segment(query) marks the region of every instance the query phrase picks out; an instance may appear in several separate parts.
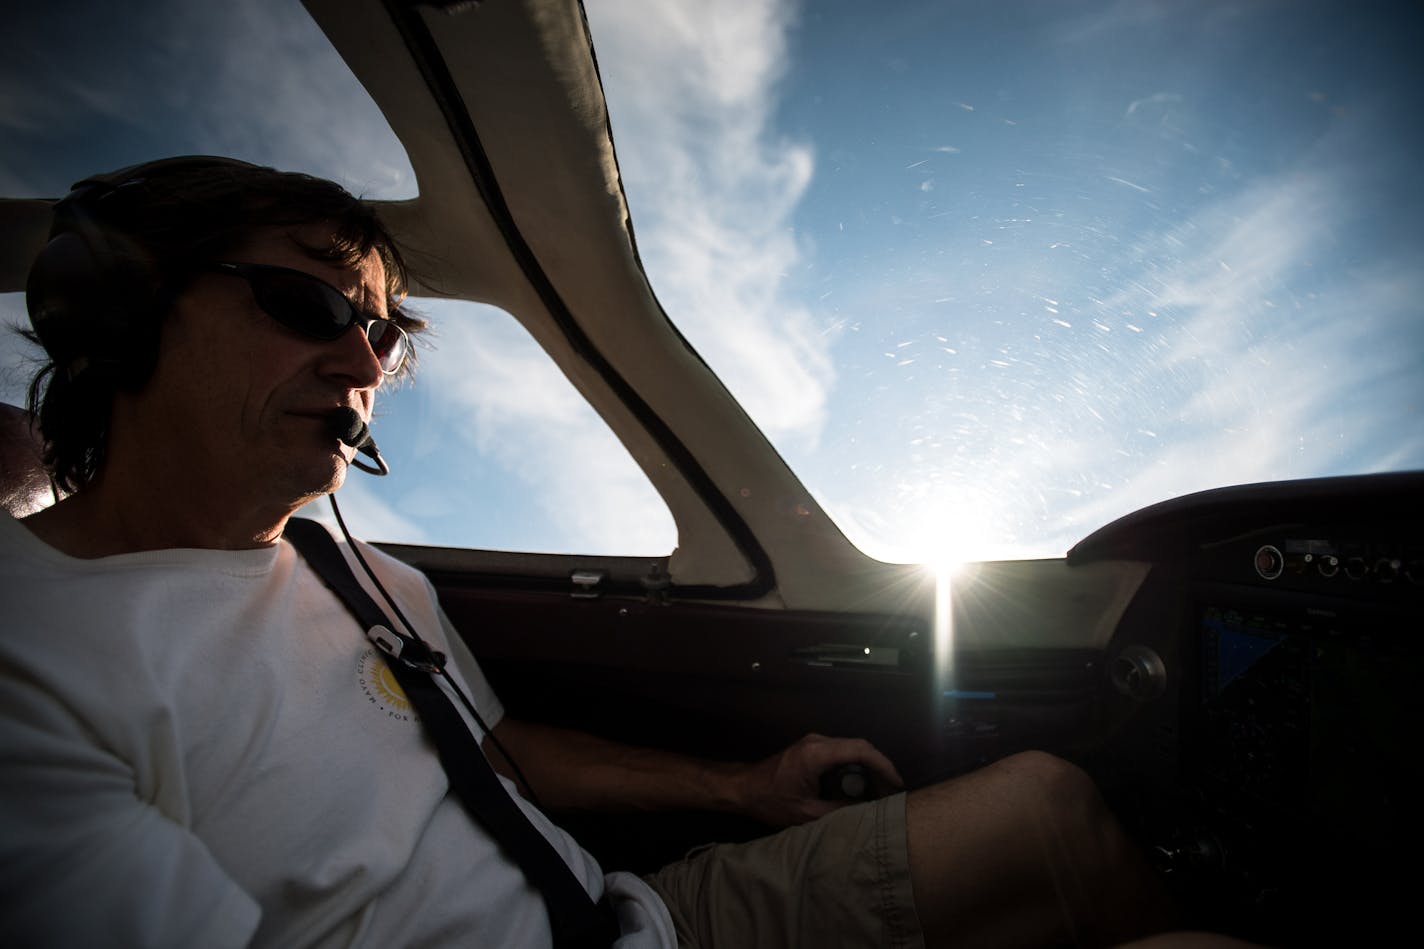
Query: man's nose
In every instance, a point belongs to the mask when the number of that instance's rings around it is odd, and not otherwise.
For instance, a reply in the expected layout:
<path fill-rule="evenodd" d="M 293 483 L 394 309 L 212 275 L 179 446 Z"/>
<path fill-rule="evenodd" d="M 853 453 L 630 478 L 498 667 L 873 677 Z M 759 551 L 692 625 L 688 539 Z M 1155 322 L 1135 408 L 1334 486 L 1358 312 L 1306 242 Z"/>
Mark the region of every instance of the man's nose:
<path fill-rule="evenodd" d="M 319 366 L 324 375 L 339 379 L 351 388 L 372 389 L 377 388 L 385 378 L 380 363 L 368 339 L 363 325 L 356 324 L 327 345 Z"/>

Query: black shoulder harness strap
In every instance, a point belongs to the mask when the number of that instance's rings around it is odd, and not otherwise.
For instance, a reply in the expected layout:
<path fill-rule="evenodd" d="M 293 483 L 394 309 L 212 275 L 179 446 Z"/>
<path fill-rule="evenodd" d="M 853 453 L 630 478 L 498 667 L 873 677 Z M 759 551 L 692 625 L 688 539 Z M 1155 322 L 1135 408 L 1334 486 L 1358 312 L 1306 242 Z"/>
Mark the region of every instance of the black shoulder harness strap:
<path fill-rule="evenodd" d="M 521 867 L 528 881 L 541 891 L 550 919 L 556 948 L 585 949 L 610 946 L 619 936 L 616 915 L 607 897 L 596 904 L 552 845 L 532 824 L 506 792 L 453 703 L 433 678 L 442 670 L 445 657 L 433 651 L 422 640 L 393 631 L 391 619 L 362 588 L 331 534 L 320 523 L 296 517 L 289 519 L 283 534 L 328 586 L 341 599 L 380 651 L 426 728 L 450 782 L 471 817 L 493 837 L 507 856 Z"/>

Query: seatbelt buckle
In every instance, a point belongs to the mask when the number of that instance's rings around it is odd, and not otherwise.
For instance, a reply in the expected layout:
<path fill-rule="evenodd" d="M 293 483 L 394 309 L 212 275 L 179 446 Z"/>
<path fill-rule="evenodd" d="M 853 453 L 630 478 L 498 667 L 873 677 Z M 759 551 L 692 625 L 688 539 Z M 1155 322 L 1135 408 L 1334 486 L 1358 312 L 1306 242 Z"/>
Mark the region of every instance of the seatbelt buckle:
<path fill-rule="evenodd" d="M 378 624 L 369 628 L 366 632 L 367 637 L 376 647 L 389 656 L 412 668 L 432 674 L 438 673 L 446 663 L 446 655 L 430 648 L 425 642 L 396 632 L 383 625 Z"/>

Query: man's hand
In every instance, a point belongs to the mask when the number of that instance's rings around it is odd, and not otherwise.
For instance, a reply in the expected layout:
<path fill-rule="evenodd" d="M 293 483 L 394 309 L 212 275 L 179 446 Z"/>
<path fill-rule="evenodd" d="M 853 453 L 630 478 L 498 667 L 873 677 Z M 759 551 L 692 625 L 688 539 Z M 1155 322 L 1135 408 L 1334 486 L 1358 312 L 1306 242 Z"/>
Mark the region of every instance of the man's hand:
<path fill-rule="evenodd" d="M 870 798 L 903 789 L 904 781 L 889 759 L 868 742 L 861 739 L 831 738 L 811 733 L 779 753 L 750 766 L 740 777 L 738 798 L 742 812 L 766 824 L 781 827 L 807 822 L 822 816 L 848 802 L 826 800 L 820 797 L 820 779 L 824 773 L 841 764 L 857 762 L 866 767 L 871 783 Z"/>
<path fill-rule="evenodd" d="M 505 718 L 496 725 L 494 733 L 520 765 L 543 805 L 553 811 L 623 811 L 706 810 L 741 814 L 778 828 L 812 820 L 848 803 L 820 798 L 821 775 L 841 764 L 859 763 L 867 769 L 871 798 L 902 789 L 904 783 L 891 761 L 866 740 L 807 735 L 780 753 L 753 764 L 709 761 L 662 751 L 630 747 L 578 732 Z M 484 748 L 496 770 L 515 780 L 516 776 L 498 749 L 489 742 Z"/>

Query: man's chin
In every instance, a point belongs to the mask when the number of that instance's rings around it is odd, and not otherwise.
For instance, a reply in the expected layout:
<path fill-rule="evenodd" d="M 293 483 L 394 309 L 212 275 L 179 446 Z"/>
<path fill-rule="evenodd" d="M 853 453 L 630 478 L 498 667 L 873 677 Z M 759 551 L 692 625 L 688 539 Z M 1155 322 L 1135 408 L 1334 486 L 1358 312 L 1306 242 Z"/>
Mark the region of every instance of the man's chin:
<path fill-rule="evenodd" d="M 323 496 L 328 495 L 339 489 L 345 482 L 349 469 L 347 461 L 342 456 L 334 456 L 334 464 L 321 480 L 316 490 L 316 496 Z"/>
<path fill-rule="evenodd" d="M 312 464 L 301 470 L 292 470 L 288 471 L 293 509 L 319 500 L 339 489 L 346 479 L 348 467 L 345 459 L 336 453 L 332 453 L 325 464 Z"/>

